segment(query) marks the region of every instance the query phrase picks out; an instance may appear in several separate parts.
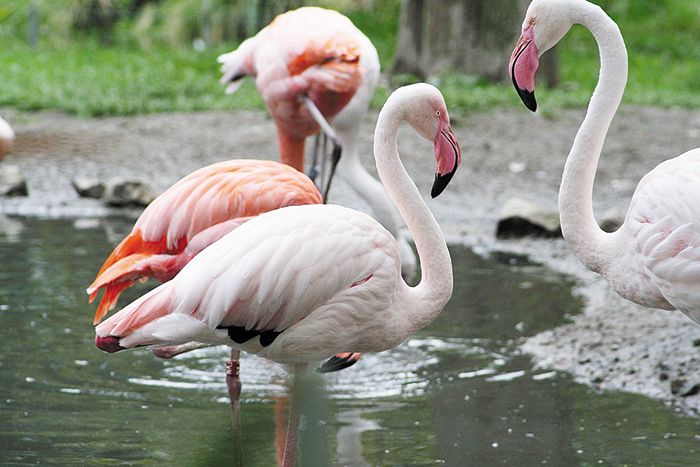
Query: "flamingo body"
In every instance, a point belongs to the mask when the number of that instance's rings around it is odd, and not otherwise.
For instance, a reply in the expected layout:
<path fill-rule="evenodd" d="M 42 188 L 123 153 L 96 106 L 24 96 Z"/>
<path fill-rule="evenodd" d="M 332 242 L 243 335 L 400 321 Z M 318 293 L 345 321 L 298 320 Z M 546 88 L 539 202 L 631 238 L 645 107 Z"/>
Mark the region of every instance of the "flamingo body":
<path fill-rule="evenodd" d="M 625 221 L 619 229 L 612 233 L 603 232 L 598 226 L 593 215 L 592 194 L 595 172 L 609 126 L 622 98 L 627 78 L 627 52 L 618 26 L 601 8 L 584 0 L 534 0 L 528 9 L 521 36 L 511 58 L 510 70 L 516 89 L 528 108 L 535 111 L 534 78 L 539 56 L 559 41 L 574 23 L 580 23 L 590 30 L 598 43 L 601 57 L 600 79 L 590 102 L 586 116 L 577 134 L 565 165 L 559 196 L 559 205 L 563 235 L 584 265 L 603 276 L 621 296 L 643 306 L 671 310 L 678 309 L 700 324 L 700 194 L 700 149 L 691 150 L 675 158 L 663 162 L 642 178 L 633 195 Z"/>
<path fill-rule="evenodd" d="M 339 352 L 358 351 L 382 351 L 397 345 L 414 332 L 428 324 L 440 311 L 450 297 L 452 289 L 452 269 L 449 254 L 440 229 L 399 160 L 396 151 L 396 134 L 400 120 L 406 120 L 424 136 L 434 141 L 437 171 L 435 195 L 440 193 L 462 160 L 459 147 L 453 135 L 442 95 L 433 86 L 415 85 L 395 91 L 380 115 L 375 136 L 375 156 L 380 176 L 414 235 L 424 277 L 416 287 L 410 287 L 401 279 L 399 251 L 395 240 L 380 224 L 368 215 L 341 206 L 315 205 L 286 207 L 255 217 L 204 250 L 185 266 L 177 276 L 126 307 L 96 327 L 96 346 L 109 352 L 145 345 L 160 345 L 194 340 L 228 345 L 284 363 L 302 364 L 327 358 Z"/>
<path fill-rule="evenodd" d="M 271 161 L 249 160 L 232 160 L 213 164 L 198 170 L 180 180 L 153 201 L 144 211 L 135 224 L 130 234 L 125 237 L 108 258 L 88 290 L 92 301 L 101 287 L 105 289 L 95 320 L 97 323 L 115 305 L 120 293 L 139 279 L 150 277 L 162 281 L 169 281 L 199 252 L 254 216 L 285 206 L 322 203 L 320 193 L 308 177 L 287 165 Z"/>
<path fill-rule="evenodd" d="M 361 51 L 360 44 L 367 40 L 348 18 L 335 11 L 316 7 L 303 7 L 278 16 L 255 36 L 246 40 L 234 51 L 219 57 L 222 67 L 222 83 L 234 82 L 227 88 L 227 92 L 234 92 L 240 85 L 240 79 L 248 75 L 255 78 L 257 87 L 276 124 L 282 161 L 303 172 L 304 141 L 307 137 L 320 132 L 320 127 L 300 98 L 306 95 L 312 100 L 327 120 L 331 120 L 346 106 L 363 83 L 365 70 L 360 64 Z"/>
<path fill-rule="evenodd" d="M 194 340 L 219 344 L 231 343 L 226 327 L 253 329 L 260 332 L 285 330 L 269 346 L 262 346 L 260 336 L 239 344 L 240 349 L 280 362 L 321 360 L 337 352 L 325 350 L 335 346 L 342 351 L 378 351 L 362 339 L 373 340 L 367 332 L 358 337 L 353 323 L 380 320 L 398 283 L 391 281 L 397 276 L 400 263 L 394 238 L 370 217 L 344 207 L 319 205 L 279 209 L 250 221 L 236 230 L 238 234 L 225 237 L 202 252 L 176 277 L 159 288 L 157 294 L 147 295 L 98 327 L 98 332 L 108 328 L 110 334 L 121 335 L 131 328 L 139 329 L 118 341 L 122 347 Z M 128 310 L 133 310 L 133 317 L 127 318 Z M 259 235 L 270 231 L 273 235 Z M 206 315 L 197 310 L 208 310 Z"/>

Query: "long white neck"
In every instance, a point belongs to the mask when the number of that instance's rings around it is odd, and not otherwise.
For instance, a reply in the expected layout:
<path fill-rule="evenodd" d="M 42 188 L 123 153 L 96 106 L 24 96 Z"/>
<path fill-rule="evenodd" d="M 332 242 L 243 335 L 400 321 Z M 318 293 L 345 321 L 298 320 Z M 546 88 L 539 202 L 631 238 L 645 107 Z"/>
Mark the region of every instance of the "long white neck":
<path fill-rule="evenodd" d="M 414 239 L 419 258 L 421 273 L 421 282 L 414 287 L 408 287 L 401 279 L 399 286 L 399 306 L 395 307 L 395 322 L 403 324 L 403 331 L 407 336 L 421 329 L 438 315 L 451 296 L 453 284 L 453 276 L 451 260 L 443 234 L 438 224 L 400 160 L 397 147 L 397 132 L 405 111 L 400 100 L 390 100 L 385 105 L 378 118 L 374 139 L 374 151 L 378 174 L 384 185 L 389 196 L 396 205 Z"/>
<path fill-rule="evenodd" d="M 565 165 L 559 195 L 559 207 L 563 235 L 584 265 L 595 271 L 600 271 L 605 265 L 610 252 L 607 246 L 610 235 L 600 229 L 594 217 L 592 201 L 593 188 L 596 169 L 608 129 L 620 103 L 627 80 L 627 54 L 623 39 L 617 25 L 604 12 L 600 7 L 586 2 L 572 2 L 571 18 L 590 30 L 598 44 L 600 56 L 600 70 L 599 81 L 591 98 L 586 116 L 577 134 Z"/>

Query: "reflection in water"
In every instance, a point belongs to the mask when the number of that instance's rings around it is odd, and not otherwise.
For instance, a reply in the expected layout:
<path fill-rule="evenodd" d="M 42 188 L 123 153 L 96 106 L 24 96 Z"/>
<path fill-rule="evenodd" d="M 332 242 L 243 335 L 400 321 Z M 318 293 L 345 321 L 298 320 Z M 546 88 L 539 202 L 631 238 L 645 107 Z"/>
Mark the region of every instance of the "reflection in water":
<path fill-rule="evenodd" d="M 452 247 L 456 279 L 455 294 L 445 311 L 427 328 L 396 349 L 376 355 L 364 355 L 358 364 L 335 375 L 314 375 L 307 383 L 301 444 L 303 465 L 536 465 L 589 465 L 596 464 L 693 465 L 696 459 L 698 420 L 678 416 L 662 405 L 639 396 L 616 393 L 596 394 L 556 373 L 533 369 L 530 360 L 518 352 L 518 340 L 561 323 L 580 308 L 566 279 L 520 257 L 500 253 L 481 258 L 465 248 Z M 131 219 L 47 220 L 0 217 L 0 464 L 18 465 L 50 462 L 74 465 L 85 462 L 148 465 L 172 464 L 194 466 L 229 465 L 234 453 L 223 366 L 229 350 L 210 347 L 163 362 L 144 349 L 108 356 L 93 347 L 92 312 L 84 290 L 115 242 L 131 228 Z M 241 416 L 244 465 L 273 465 L 277 462 L 285 400 L 289 376 L 282 366 L 246 355 L 242 360 L 243 387 Z M 149 289 L 149 283 L 126 292 L 125 303 Z"/>

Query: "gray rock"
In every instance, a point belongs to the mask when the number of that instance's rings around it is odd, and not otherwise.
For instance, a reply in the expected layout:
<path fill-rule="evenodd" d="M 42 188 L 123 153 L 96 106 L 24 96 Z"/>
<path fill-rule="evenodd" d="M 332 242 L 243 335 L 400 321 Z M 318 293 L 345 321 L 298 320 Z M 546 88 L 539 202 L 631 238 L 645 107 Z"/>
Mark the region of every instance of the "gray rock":
<path fill-rule="evenodd" d="M 688 397 L 696 395 L 700 393 L 700 383 L 694 383 L 690 382 L 684 378 L 678 378 L 671 381 L 670 389 L 672 394 L 682 397 Z"/>
<path fill-rule="evenodd" d="M 114 178 L 107 182 L 105 201 L 107 205 L 118 207 L 131 207 L 135 206 L 142 207 L 147 206 L 157 196 L 155 191 L 148 183 L 138 180 L 130 180 L 119 178 Z"/>
<path fill-rule="evenodd" d="M 84 198 L 92 198 L 99 199 L 104 196 L 106 189 L 105 184 L 101 182 L 96 178 L 84 177 L 72 179 L 72 185 L 80 196 Z"/>
<path fill-rule="evenodd" d="M 561 231 L 558 214 L 557 212 L 520 198 L 515 197 L 507 200 L 501 209 L 498 219 L 496 233 L 497 238 L 520 238 L 529 236 L 536 237 L 561 237 Z"/>
<path fill-rule="evenodd" d="M 10 197 L 17 196 L 28 196 L 28 190 L 26 181 L 18 166 L 2 164 L 0 167 L 0 196 Z"/>

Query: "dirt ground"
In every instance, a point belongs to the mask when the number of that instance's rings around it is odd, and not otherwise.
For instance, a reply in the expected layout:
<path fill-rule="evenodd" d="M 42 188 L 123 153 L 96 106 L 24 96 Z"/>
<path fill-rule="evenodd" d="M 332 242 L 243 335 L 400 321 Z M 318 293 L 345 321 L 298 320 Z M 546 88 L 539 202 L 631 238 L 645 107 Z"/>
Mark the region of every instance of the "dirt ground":
<path fill-rule="evenodd" d="M 577 278 L 577 291 L 587 303 L 584 312 L 568 324 L 523 341 L 523 347 L 541 366 L 571 373 L 579 381 L 604 390 L 623 390 L 644 394 L 677 406 L 677 410 L 698 412 L 700 404 L 700 327 L 679 313 L 640 308 L 615 295 L 603 279 L 583 268 L 563 240 L 497 240 L 494 235 L 499 209 L 513 195 L 554 209 L 565 158 L 585 110 L 566 110 L 534 114 L 522 108 L 452 116 L 454 130 L 462 148 L 463 162 L 449 188 L 437 199 L 428 202 L 450 241 L 465 243 L 481 253 L 497 250 L 517 252 Z M 79 199 L 70 182 L 77 176 L 91 176 L 106 180 L 115 176 L 144 179 L 160 192 L 191 171 L 215 161 L 232 158 L 274 158 L 277 152 L 274 125 L 264 112 L 166 114 L 121 118 L 81 119 L 54 112 L 26 113 L 0 108 L 0 114 L 12 124 L 18 136 L 14 153 L 1 163 L 18 165 L 28 180 L 30 197 L 0 199 L 0 224 L 4 214 L 101 219 L 116 212 L 97 200 Z M 700 110 L 623 107 L 615 118 L 598 169 L 593 202 L 598 218 L 611 207 L 624 213 L 637 181 L 658 163 L 700 145 Z M 407 128 L 400 131 L 399 149 L 407 168 L 427 198 L 433 177 L 432 147 Z M 365 210 L 367 206 L 339 179 L 331 192 L 331 201 Z M 362 139 L 365 167 L 372 167 L 371 142 L 376 112 L 367 118 Z"/>

